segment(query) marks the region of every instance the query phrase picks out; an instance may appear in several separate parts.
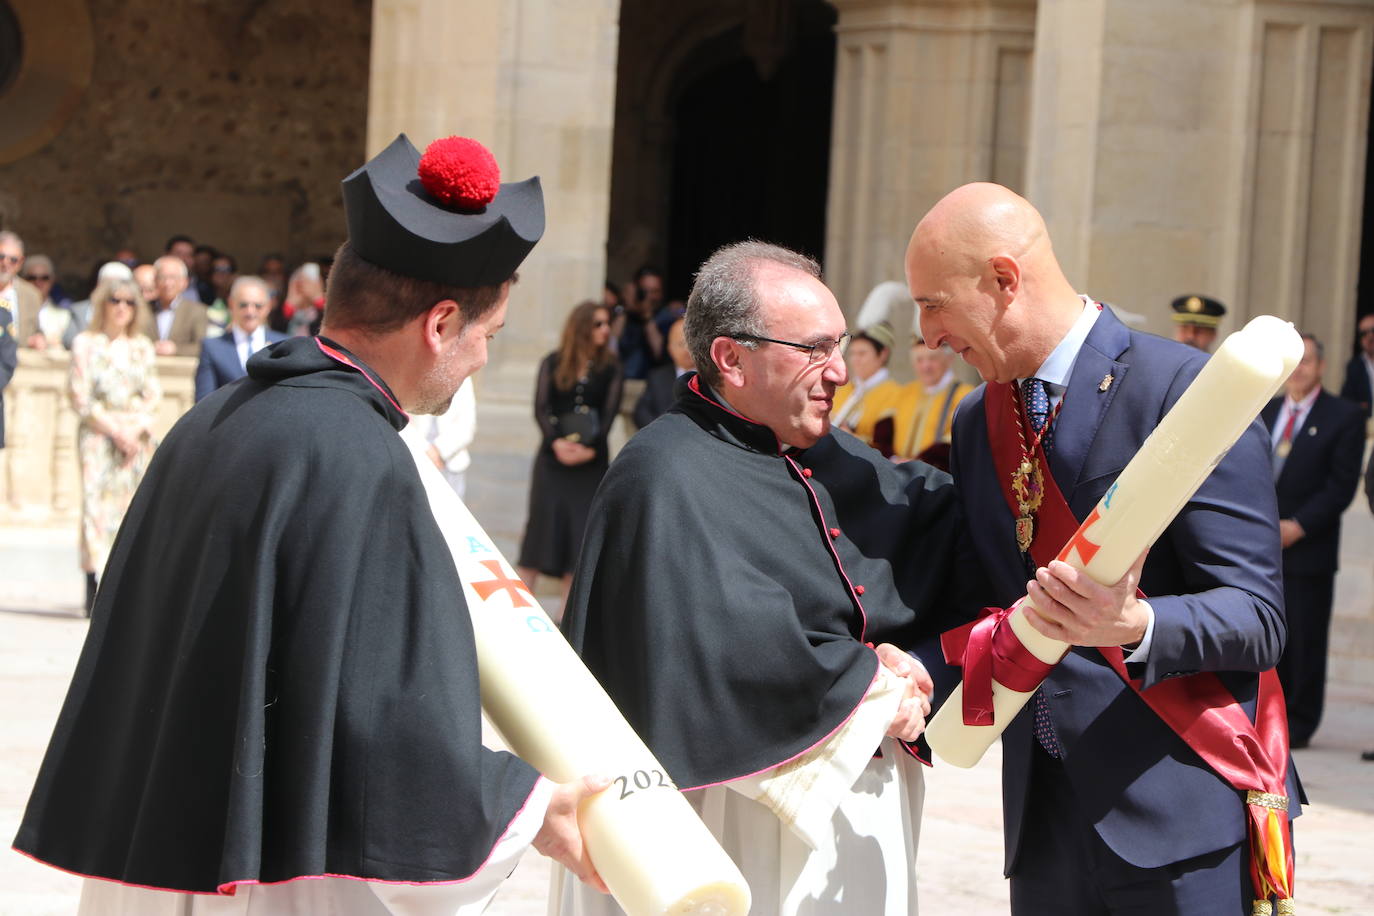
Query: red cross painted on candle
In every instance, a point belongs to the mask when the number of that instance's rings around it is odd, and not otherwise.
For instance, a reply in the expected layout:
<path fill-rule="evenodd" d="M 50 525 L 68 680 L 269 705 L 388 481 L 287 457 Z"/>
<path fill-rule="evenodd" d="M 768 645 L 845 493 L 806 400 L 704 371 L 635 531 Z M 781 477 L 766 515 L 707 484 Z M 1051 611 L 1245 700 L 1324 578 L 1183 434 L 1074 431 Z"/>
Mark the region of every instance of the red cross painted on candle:
<path fill-rule="evenodd" d="M 1065 546 L 1057 558 L 1067 563 L 1070 552 L 1076 548 L 1084 566 L 1088 564 L 1100 549 L 1100 545 L 1092 542 L 1087 538 L 1086 533 L 1100 518 L 1099 507 L 1094 507 L 1093 511 Z"/>
<path fill-rule="evenodd" d="M 525 599 L 526 594 L 533 600 L 533 596 L 523 581 L 517 578 L 509 578 L 505 576 L 497 560 L 484 560 L 479 563 L 488 569 L 496 578 L 471 583 L 472 587 L 484 601 L 498 591 L 508 592 L 514 607 L 532 607 L 532 602 Z"/>

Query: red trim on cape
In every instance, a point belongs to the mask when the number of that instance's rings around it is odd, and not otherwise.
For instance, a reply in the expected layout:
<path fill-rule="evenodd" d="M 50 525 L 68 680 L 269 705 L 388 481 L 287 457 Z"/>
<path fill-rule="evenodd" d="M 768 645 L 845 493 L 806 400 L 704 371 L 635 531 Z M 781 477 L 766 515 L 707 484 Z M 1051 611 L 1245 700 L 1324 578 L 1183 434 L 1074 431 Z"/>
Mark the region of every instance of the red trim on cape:
<path fill-rule="evenodd" d="M 13 851 L 37 863 L 75 877 L 106 882 L 129 888 L 177 894 L 187 894 L 210 897 L 233 896 L 238 886 L 277 886 L 298 881 L 332 879 L 351 880 L 389 886 L 452 886 L 466 883 L 477 877 L 490 861 L 496 849 L 509 834 L 514 824 L 524 812 L 541 781 L 547 779 L 541 775 L 536 780 L 522 805 L 510 819 L 505 830 L 497 839 L 481 864 L 468 875 L 462 878 L 431 881 L 402 881 L 329 873 L 296 876 L 278 881 L 265 882 L 255 879 L 243 879 L 221 883 L 215 891 L 192 890 L 137 884 L 103 876 L 74 871 L 54 864 L 15 847 L 11 847 Z"/>
<path fill-rule="evenodd" d="M 352 360 L 345 354 L 323 343 L 318 336 L 314 338 L 321 351 L 331 358 L 359 372 L 404 416 L 409 420 L 409 415 L 396 401 L 387 390 L 374 379 L 371 374 Z"/>

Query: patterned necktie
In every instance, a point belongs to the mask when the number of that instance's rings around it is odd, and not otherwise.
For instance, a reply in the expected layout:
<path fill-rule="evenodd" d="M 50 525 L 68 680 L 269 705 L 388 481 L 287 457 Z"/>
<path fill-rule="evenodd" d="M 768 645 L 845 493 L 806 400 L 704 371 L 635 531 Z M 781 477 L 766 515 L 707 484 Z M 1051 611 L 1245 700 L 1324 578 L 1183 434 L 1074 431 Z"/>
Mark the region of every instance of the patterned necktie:
<path fill-rule="evenodd" d="M 1048 452 L 1052 433 L 1046 430 L 1050 412 L 1049 399 L 1043 381 L 1037 378 L 1027 378 L 1021 384 L 1022 399 L 1032 435 L 1044 433 L 1041 444 Z M 1036 739 L 1050 757 L 1060 759 L 1062 755 L 1062 750 L 1055 732 L 1047 700 L 1042 686 L 1032 696 L 1033 728 Z"/>
<path fill-rule="evenodd" d="M 1021 384 L 1021 393 L 1030 427 L 1030 432 L 1034 435 L 1044 434 L 1042 445 L 1048 453 L 1052 437 L 1052 430 L 1045 430 L 1050 416 L 1050 401 L 1043 381 L 1037 378 L 1027 378 Z"/>

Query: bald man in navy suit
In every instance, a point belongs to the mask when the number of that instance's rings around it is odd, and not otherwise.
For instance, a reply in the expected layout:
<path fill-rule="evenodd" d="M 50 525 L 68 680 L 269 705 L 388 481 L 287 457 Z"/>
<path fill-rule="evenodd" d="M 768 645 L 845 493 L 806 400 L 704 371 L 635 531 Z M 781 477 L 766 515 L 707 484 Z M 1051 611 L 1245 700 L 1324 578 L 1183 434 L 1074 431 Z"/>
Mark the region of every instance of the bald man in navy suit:
<path fill-rule="evenodd" d="M 246 375 L 246 364 L 249 357 L 267 345 L 286 339 L 286 335 L 266 327 L 266 319 L 271 306 L 270 292 L 265 281 L 255 276 L 241 276 L 231 286 L 229 297 L 230 326 L 222 336 L 203 340 L 195 381 L 195 400 L 199 401 L 221 387 Z"/>
<path fill-rule="evenodd" d="M 1004 187 L 982 183 L 956 188 L 917 225 L 907 252 L 906 272 L 927 347 L 952 346 L 988 383 L 964 399 L 954 421 L 951 468 L 981 564 L 985 605 L 1006 608 L 1029 591 L 1041 610 L 1025 612 L 1030 626 L 1073 647 L 1003 734 L 1004 831 L 1012 913 L 1066 916 L 1114 913 L 1244 914 L 1251 903 L 1245 796 L 1205 763 L 1232 735 L 1195 749 L 1161 719 L 1109 662 L 1124 655 L 1124 671 L 1145 690 L 1178 677 L 1231 696 L 1223 703 L 1255 722 L 1261 672 L 1277 664 L 1285 638 L 1277 511 L 1272 491 L 1268 444 L 1262 424 L 1253 423 L 1145 556 L 1118 582 L 1107 588 L 1060 561 L 1039 568 L 1018 541 L 1018 526 L 993 457 L 1017 449 L 1022 436 L 1044 435 L 1047 468 L 1074 521 L 1083 521 L 1208 359 L 1199 350 L 1126 328 L 1103 304 L 1077 292 L 1058 266 L 1043 219 L 1029 203 Z M 1300 792 L 1289 768 L 1289 814 L 1297 814 Z M 1030 548 L 1057 555 L 1063 540 Z M 1040 511 L 1035 538 L 1045 536 Z"/>

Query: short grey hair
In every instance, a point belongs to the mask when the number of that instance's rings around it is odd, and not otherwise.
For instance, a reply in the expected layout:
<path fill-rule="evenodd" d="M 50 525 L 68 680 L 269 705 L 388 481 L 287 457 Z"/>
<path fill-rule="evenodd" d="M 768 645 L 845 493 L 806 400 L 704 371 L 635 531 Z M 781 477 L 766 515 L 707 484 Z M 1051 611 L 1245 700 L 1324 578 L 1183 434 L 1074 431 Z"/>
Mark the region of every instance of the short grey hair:
<path fill-rule="evenodd" d="M 18 246 L 22 251 L 26 251 L 25 245 L 22 238 L 16 233 L 10 230 L 0 230 L 0 243 L 10 242 Z"/>
<path fill-rule="evenodd" d="M 173 272 L 178 273 L 184 278 L 189 279 L 189 271 L 185 263 L 178 257 L 171 255 L 163 255 L 155 260 L 153 265 L 156 271 L 160 272 L 165 269 L 169 269 Z"/>
<path fill-rule="evenodd" d="M 24 266 L 27 271 L 36 267 L 42 267 L 46 268 L 49 274 L 55 273 L 55 266 L 51 258 L 44 254 L 36 254 L 26 257 Z"/>
<path fill-rule="evenodd" d="M 755 240 L 747 240 L 722 247 L 712 254 L 698 270 L 687 302 L 684 329 L 686 342 L 699 372 L 705 381 L 713 387 L 720 383 L 720 374 L 711 357 L 711 347 L 716 338 L 768 337 L 761 316 L 761 304 L 755 279 L 758 267 L 770 263 L 799 271 L 817 279 L 821 278 L 821 268 L 813 258 L 780 246 Z M 750 340 L 739 340 L 743 346 L 753 349 L 758 343 Z"/>
<path fill-rule="evenodd" d="M 272 290 L 266 281 L 260 277 L 252 275 L 240 275 L 232 283 L 227 297 L 229 301 L 236 301 L 241 289 L 247 286 L 255 286 L 261 289 L 269 299 L 269 305 L 272 294 Z"/>
<path fill-rule="evenodd" d="M 1313 345 L 1319 360 L 1324 360 L 1324 344 L 1314 334 L 1305 332 L 1300 334 L 1301 338 L 1306 341 L 1310 341 Z"/>

